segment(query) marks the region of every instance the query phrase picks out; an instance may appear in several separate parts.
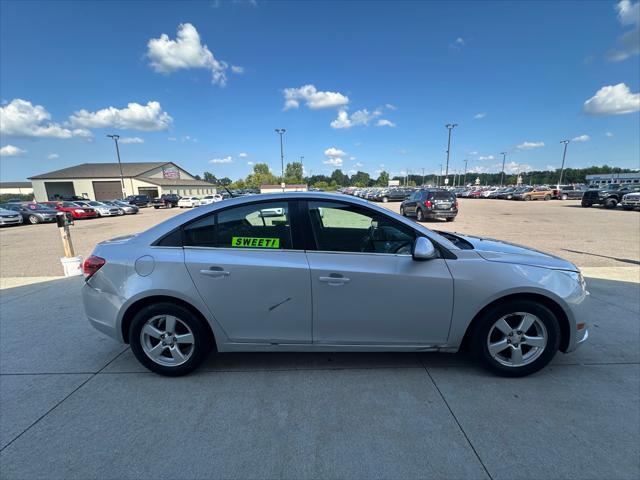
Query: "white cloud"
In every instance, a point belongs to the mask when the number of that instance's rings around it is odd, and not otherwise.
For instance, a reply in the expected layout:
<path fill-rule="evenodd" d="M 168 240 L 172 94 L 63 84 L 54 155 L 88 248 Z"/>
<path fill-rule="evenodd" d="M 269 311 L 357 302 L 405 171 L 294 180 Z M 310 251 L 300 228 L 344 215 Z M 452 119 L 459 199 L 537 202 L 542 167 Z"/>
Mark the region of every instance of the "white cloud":
<path fill-rule="evenodd" d="M 249 155 L 247 153 L 243 152 L 242 152 L 237 155 L 241 158 L 245 158 Z"/>
<path fill-rule="evenodd" d="M 614 137 L 614 134 L 611 132 L 605 132 L 605 136 L 606 136 L 610 138 Z"/>
<path fill-rule="evenodd" d="M 531 166 L 527 164 L 517 163 L 513 161 L 505 164 L 505 168 L 504 168 L 506 173 L 514 174 L 520 172 L 530 171 L 532 168 Z M 499 165 L 500 171 L 501 169 L 501 165 Z"/>
<path fill-rule="evenodd" d="M 214 164 L 228 164 L 233 162 L 231 155 L 220 158 L 216 158 L 209 160 L 209 163 Z"/>
<path fill-rule="evenodd" d="M 342 158 L 329 158 L 324 161 L 323 160 L 323 164 L 337 167 L 341 167 L 343 165 L 343 161 Z"/>
<path fill-rule="evenodd" d="M 382 127 L 383 126 L 394 127 L 397 125 L 387 119 L 380 119 L 376 124 L 376 126 Z"/>
<path fill-rule="evenodd" d="M 222 60 L 217 60 L 207 46 L 201 43 L 200 35 L 194 26 L 188 22 L 178 26 L 176 40 L 171 40 L 167 34 L 163 34 L 158 38 L 153 38 L 148 41 L 147 56 L 150 60 L 150 65 L 157 73 L 168 74 L 181 69 L 201 68 L 211 71 L 212 77 L 212 83 L 222 86 L 226 85 L 228 64 Z M 232 68 L 233 73 L 242 73 L 236 71 Z"/>
<path fill-rule="evenodd" d="M 460 49 L 466 45 L 466 44 L 465 40 L 461 37 L 458 37 L 449 46 L 455 49 Z"/>
<path fill-rule="evenodd" d="M 485 112 L 481 112 L 476 114 L 475 114 L 473 118 L 476 119 L 481 119 L 486 117 L 487 115 L 487 113 Z"/>
<path fill-rule="evenodd" d="M 487 173 L 488 171 L 489 170 L 485 167 L 479 166 L 472 166 L 468 171 L 468 173 L 476 173 L 474 174 Z M 441 172 L 436 172 L 434 173 L 438 174 Z"/>
<path fill-rule="evenodd" d="M 571 141 L 574 142 L 586 142 L 590 140 L 590 136 L 585 134 L 583 134 L 573 138 Z"/>
<path fill-rule="evenodd" d="M 69 123 L 73 126 L 88 128 L 108 128 L 125 129 L 145 131 L 155 131 L 166 130 L 171 126 L 173 119 L 168 113 L 163 111 L 159 102 L 155 101 L 149 101 L 146 105 L 142 105 L 135 102 L 129 103 L 126 108 L 119 109 L 111 106 L 94 112 L 90 112 L 84 109 L 76 112 L 69 118 Z"/>
<path fill-rule="evenodd" d="M 332 157 L 341 157 L 345 155 L 346 153 L 342 150 L 335 147 L 330 147 L 324 151 L 325 156 Z"/>
<path fill-rule="evenodd" d="M 368 125 L 373 120 L 383 114 L 380 110 L 375 110 L 371 113 L 366 109 L 359 110 L 350 115 L 346 110 L 342 109 L 338 112 L 338 116 L 335 120 L 331 122 L 330 126 L 335 129 L 347 129 L 359 125 Z"/>
<path fill-rule="evenodd" d="M 236 74 L 242 74 L 245 72 L 245 68 L 241 66 L 232 65 L 231 67 L 231 71 Z"/>
<path fill-rule="evenodd" d="M 2 146 L 0 149 L 0 156 L 3 157 L 11 157 L 23 155 L 27 151 L 13 145 L 7 144 L 9 145 Z"/>
<path fill-rule="evenodd" d="M 186 135 L 187 136 L 183 136 L 181 139 L 182 142 L 190 142 L 197 143 L 197 138 Z"/>
<path fill-rule="evenodd" d="M 59 158 L 59 154 L 55 153 L 52 153 L 47 156 L 48 161 L 49 160 L 54 160 Z"/>
<path fill-rule="evenodd" d="M 470 155 L 477 155 L 478 153 L 478 151 L 471 151 L 467 153 Z"/>
<path fill-rule="evenodd" d="M 528 150 L 540 148 L 545 146 L 544 142 L 540 141 L 541 142 L 532 142 L 526 141 L 516 146 L 518 147 L 515 147 L 520 150 Z"/>
<path fill-rule="evenodd" d="M 640 2 L 633 3 L 629 0 L 621 0 L 615 7 L 618 13 L 618 20 L 624 27 L 631 26 L 631 30 L 626 32 L 618 38 L 619 49 L 610 50 L 607 54 L 608 59 L 614 61 L 622 61 L 632 56 L 640 54 Z"/>
<path fill-rule="evenodd" d="M 496 157 L 493 155 L 488 155 L 484 156 L 480 156 L 479 155 L 478 160 L 483 160 L 481 161 L 488 160 L 494 160 Z"/>
<path fill-rule="evenodd" d="M 388 103 L 384 105 L 385 108 L 389 110 L 393 110 L 393 111 L 397 110 L 397 107 L 395 105 Z"/>
<path fill-rule="evenodd" d="M 363 164 L 359 162 L 356 162 L 354 165 L 355 168 L 359 168 L 363 167 Z"/>
<path fill-rule="evenodd" d="M 41 105 L 34 105 L 29 101 L 21 99 L 13 99 L 11 102 L 0 108 L 0 134 L 8 136 L 52 138 L 65 139 L 74 137 L 78 137 L 88 139 L 92 138 L 91 132 L 83 128 L 72 129 L 66 128 L 57 123 L 51 121 L 51 114 Z"/>
<path fill-rule="evenodd" d="M 169 139 L 167 140 L 172 141 L 177 141 L 177 137 L 172 136 L 167 138 Z"/>
<path fill-rule="evenodd" d="M 358 158 L 355 156 L 350 156 L 349 159 L 350 161 L 354 161 Z"/>
<path fill-rule="evenodd" d="M 558 168 L 556 166 L 549 164 L 547 164 L 545 168 L 545 170 L 550 171 L 554 171 Z"/>
<path fill-rule="evenodd" d="M 123 144 L 140 144 L 144 143 L 144 139 L 143 139 L 139 137 L 123 137 L 121 138 L 120 138 L 119 142 Z"/>
<path fill-rule="evenodd" d="M 632 113 L 640 110 L 640 93 L 631 93 L 629 87 L 624 83 L 620 83 L 612 86 L 606 86 L 597 91 L 595 95 L 584 103 L 583 109 L 586 114 L 591 115 L 616 115 Z"/>
<path fill-rule="evenodd" d="M 299 108 L 300 102 L 304 102 L 307 107 L 311 109 L 317 109 L 339 107 L 347 105 L 350 102 L 348 97 L 338 92 L 322 91 L 318 91 L 314 85 L 309 84 L 298 88 L 286 88 L 283 92 L 285 103 L 284 109 Z"/>

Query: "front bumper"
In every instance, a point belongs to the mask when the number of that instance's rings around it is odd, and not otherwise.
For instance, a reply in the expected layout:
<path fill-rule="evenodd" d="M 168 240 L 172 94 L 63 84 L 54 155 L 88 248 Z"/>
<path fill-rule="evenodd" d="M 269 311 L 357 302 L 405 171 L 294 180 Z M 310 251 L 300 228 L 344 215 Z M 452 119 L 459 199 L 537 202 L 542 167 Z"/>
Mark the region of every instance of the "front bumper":
<path fill-rule="evenodd" d="M 633 207 L 637 208 L 640 207 L 640 199 L 636 200 L 637 199 L 624 199 L 623 197 L 622 203 L 621 201 L 622 206 Z"/>
<path fill-rule="evenodd" d="M 22 217 L 21 216 L 13 218 L 1 217 L 0 218 L 0 226 L 18 225 L 23 223 Z"/>

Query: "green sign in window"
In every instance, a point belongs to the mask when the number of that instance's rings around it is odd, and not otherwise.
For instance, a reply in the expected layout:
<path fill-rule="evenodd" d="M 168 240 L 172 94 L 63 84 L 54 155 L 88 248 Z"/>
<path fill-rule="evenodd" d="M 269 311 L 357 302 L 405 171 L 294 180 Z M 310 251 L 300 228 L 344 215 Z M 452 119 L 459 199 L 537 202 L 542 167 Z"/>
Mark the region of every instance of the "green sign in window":
<path fill-rule="evenodd" d="M 249 237 L 232 237 L 232 247 L 249 248 L 273 248 L 275 249 L 280 248 L 280 238 L 271 238 Z"/>

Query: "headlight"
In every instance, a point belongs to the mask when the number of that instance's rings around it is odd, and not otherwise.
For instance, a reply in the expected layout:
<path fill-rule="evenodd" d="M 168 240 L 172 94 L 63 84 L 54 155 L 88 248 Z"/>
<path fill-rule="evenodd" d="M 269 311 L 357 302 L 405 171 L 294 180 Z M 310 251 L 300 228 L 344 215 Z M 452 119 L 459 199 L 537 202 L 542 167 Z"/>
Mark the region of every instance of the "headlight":
<path fill-rule="evenodd" d="M 567 271 L 566 274 L 572 278 L 575 282 L 579 284 L 581 289 L 584 291 L 586 290 L 586 283 L 583 276 L 581 272 L 577 272 Z"/>

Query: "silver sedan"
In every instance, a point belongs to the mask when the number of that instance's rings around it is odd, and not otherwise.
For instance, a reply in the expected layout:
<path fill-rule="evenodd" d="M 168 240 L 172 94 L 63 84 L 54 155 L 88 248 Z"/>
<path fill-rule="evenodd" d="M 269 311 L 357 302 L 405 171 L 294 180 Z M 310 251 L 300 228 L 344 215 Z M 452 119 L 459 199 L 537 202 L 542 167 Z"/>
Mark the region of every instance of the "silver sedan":
<path fill-rule="evenodd" d="M 588 295 L 583 278 L 575 265 L 547 254 L 498 241 L 433 231 L 380 207 L 352 197 L 318 193 L 288 193 L 235 198 L 180 214 L 142 233 L 102 242 L 84 264 L 86 283 L 83 289 L 84 306 L 91 325 L 118 341 L 130 344 L 136 358 L 149 369 L 160 374 L 175 376 L 193 372 L 213 348 L 220 352 L 243 351 L 432 351 L 455 352 L 464 347 L 471 350 L 480 363 L 498 375 L 523 376 L 539 370 L 551 361 L 557 351 L 570 352 L 588 338 Z"/>

